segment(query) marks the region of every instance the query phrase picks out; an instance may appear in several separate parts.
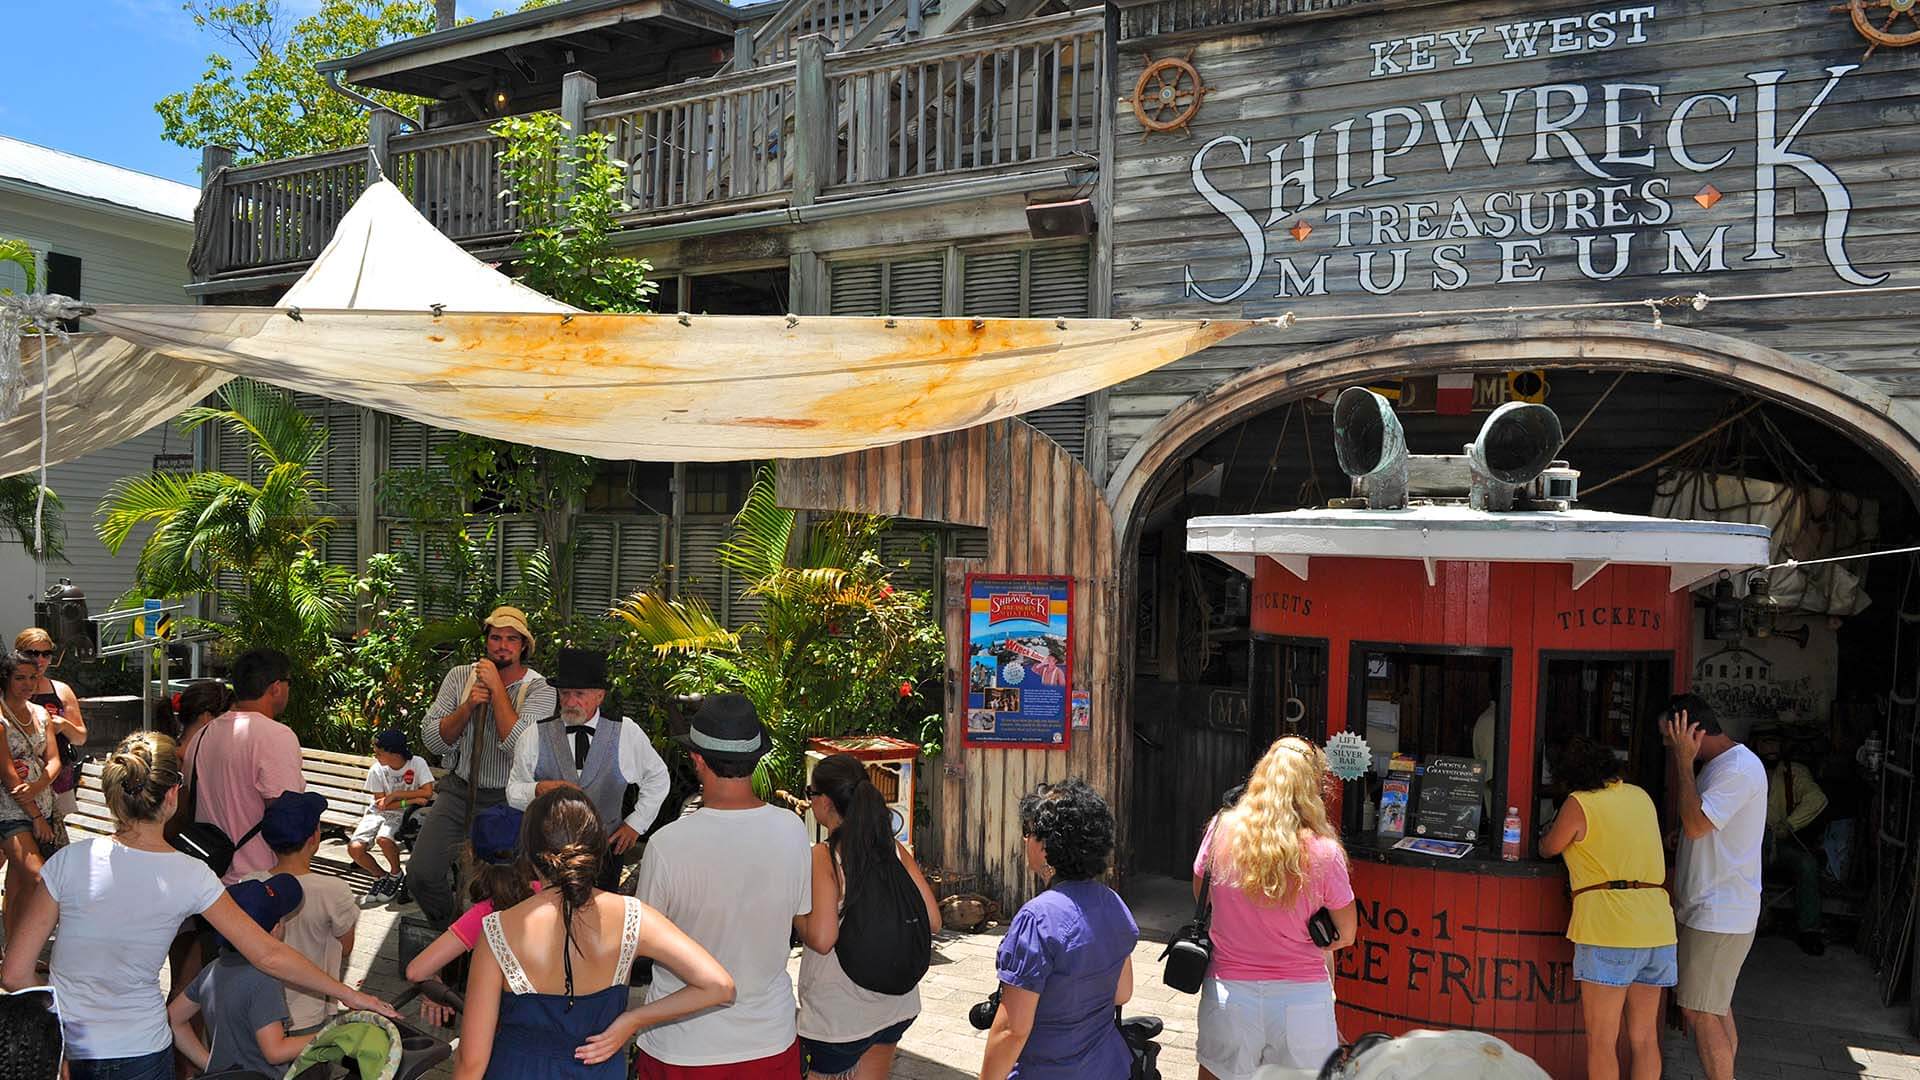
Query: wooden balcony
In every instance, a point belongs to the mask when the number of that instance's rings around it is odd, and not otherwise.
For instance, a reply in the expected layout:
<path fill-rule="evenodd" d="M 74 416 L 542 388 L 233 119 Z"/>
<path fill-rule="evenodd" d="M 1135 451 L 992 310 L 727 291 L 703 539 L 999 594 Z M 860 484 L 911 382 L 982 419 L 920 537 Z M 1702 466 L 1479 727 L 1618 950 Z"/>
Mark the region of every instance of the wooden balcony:
<path fill-rule="evenodd" d="M 1098 158 L 1106 76 L 1101 16 L 1080 12 L 931 39 L 834 53 L 826 36 L 800 37 L 789 60 L 616 98 L 594 98 L 591 81 L 578 75 L 563 111 L 576 126 L 611 134 L 613 155 L 628 171 L 626 228 L 839 199 Z M 202 201 L 195 269 L 203 279 L 237 278 L 295 269 L 317 256 L 368 179 L 373 159 L 443 234 L 476 247 L 504 244 L 516 230 L 512 207 L 502 196 L 496 139 L 485 122 L 389 135 L 386 117 L 376 117 L 366 146 L 221 171 Z"/>

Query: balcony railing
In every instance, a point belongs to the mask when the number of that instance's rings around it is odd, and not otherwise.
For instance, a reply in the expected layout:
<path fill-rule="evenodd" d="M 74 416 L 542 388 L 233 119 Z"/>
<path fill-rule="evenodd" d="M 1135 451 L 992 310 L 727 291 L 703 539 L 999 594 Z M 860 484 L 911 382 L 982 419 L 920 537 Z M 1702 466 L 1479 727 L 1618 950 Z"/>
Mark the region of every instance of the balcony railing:
<path fill-rule="evenodd" d="M 709 216 L 1034 166 L 1099 151 L 1105 71 L 1101 19 L 1096 13 L 1052 17 L 910 43 L 829 54 L 823 38 L 802 38 L 793 60 L 629 95 L 589 99 L 574 117 L 583 127 L 612 135 L 611 153 L 629 170 L 627 227 L 693 216 Z M 199 213 L 212 215 L 194 263 L 209 278 L 298 266 L 315 258 L 367 181 L 372 152 L 365 146 L 225 171 L 205 196 Z M 506 241 L 518 228 L 509 200 L 502 197 L 498 140 L 486 122 L 395 135 L 381 141 L 384 171 L 437 229 L 460 242 Z"/>

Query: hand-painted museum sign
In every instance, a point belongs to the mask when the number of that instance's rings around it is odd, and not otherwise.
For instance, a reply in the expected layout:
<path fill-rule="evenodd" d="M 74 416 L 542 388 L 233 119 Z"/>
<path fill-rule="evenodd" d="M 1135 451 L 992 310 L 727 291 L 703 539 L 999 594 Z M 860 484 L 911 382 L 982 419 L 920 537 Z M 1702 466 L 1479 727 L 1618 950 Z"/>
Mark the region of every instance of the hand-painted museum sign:
<path fill-rule="evenodd" d="M 963 741 L 969 746 L 1012 746 L 1066 748 L 1070 735 L 1070 680 L 1072 583 L 1070 578 L 971 574 L 967 579 L 968 617 L 967 707 Z"/>
<path fill-rule="evenodd" d="M 1409 32 L 1322 56 L 1322 62 L 1365 66 L 1344 83 L 1409 84 L 1405 98 L 1305 130 L 1283 123 L 1278 140 L 1223 133 L 1198 147 L 1188 163 L 1192 190 L 1231 226 L 1245 249 L 1237 278 L 1199 280 L 1191 263 L 1184 269 L 1185 294 L 1213 303 L 1232 303 L 1260 286 L 1275 298 L 1325 295 L 1343 280 L 1377 296 L 1408 290 L 1451 292 L 1472 285 L 1523 285 L 1552 280 L 1608 281 L 1627 273 L 1675 275 L 1794 266 L 1779 219 L 1819 200 L 1818 259 L 1843 283 L 1871 287 L 1889 276 L 1857 265 L 1848 245 L 1854 196 L 1815 144 L 1823 128 L 1822 110 L 1849 100 L 1840 90 L 1861 66 L 1758 54 L 1750 66 L 1716 78 L 1652 67 L 1614 79 L 1571 80 L 1567 74 L 1592 66 L 1586 56 L 1632 49 L 1660 39 L 1662 6 L 1649 4 Z M 1490 66 L 1551 73 L 1491 90 L 1462 94 L 1448 91 L 1464 73 Z M 1517 176 L 1524 168 L 1564 167 L 1569 183 L 1542 189 Z M 1434 193 L 1432 172 L 1474 179 L 1469 191 Z M 1403 176 L 1417 192 L 1395 197 Z M 1793 205 L 1795 184 L 1811 185 Z"/>

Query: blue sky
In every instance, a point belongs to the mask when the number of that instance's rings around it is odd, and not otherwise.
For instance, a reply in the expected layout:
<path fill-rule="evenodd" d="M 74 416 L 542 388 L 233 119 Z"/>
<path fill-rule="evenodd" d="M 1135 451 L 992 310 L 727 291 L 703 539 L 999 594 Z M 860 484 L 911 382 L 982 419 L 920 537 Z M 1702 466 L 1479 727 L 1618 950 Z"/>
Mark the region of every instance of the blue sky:
<path fill-rule="evenodd" d="M 177 0 L 0 0 L 0 12 L 16 69 L 0 96 L 0 134 L 191 184 L 198 184 L 199 151 L 164 143 L 153 104 L 166 94 L 192 86 L 205 69 L 205 57 L 214 50 L 215 40 L 197 29 Z M 461 15 L 484 15 L 515 4 L 477 0 L 460 4 Z M 288 11 L 303 13 L 316 7 L 316 0 L 287 0 Z"/>

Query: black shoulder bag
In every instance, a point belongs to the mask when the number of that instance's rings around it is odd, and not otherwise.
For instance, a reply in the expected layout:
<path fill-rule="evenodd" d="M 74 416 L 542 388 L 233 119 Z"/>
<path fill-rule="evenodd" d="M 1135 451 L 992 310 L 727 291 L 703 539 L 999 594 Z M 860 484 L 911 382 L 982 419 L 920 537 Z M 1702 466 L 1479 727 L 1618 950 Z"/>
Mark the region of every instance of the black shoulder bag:
<path fill-rule="evenodd" d="M 197 821 L 197 762 L 211 731 L 202 731 L 200 745 L 196 746 L 186 783 L 186 794 L 165 832 L 165 836 L 174 849 L 201 861 L 218 877 L 225 877 L 239 848 L 253 839 L 262 829 L 265 820 L 258 822 L 235 842 L 216 823 Z"/>
<path fill-rule="evenodd" d="M 1196 903 L 1194 917 L 1171 938 L 1161 958 L 1165 962 L 1163 980 L 1168 987 L 1181 992 L 1192 994 L 1200 991 L 1211 962 L 1213 947 L 1210 937 L 1211 906 L 1210 901 L 1211 872 L 1210 859 L 1203 872 L 1203 879 Z"/>

